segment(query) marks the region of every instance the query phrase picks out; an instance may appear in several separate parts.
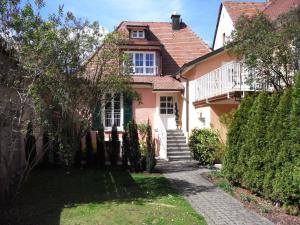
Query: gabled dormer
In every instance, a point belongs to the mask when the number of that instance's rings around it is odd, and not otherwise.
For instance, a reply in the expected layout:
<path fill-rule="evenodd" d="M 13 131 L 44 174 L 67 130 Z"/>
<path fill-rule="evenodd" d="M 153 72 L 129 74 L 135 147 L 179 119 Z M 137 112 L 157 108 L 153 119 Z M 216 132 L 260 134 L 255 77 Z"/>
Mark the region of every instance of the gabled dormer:
<path fill-rule="evenodd" d="M 131 25 L 127 25 L 127 29 L 129 32 L 129 38 L 133 40 L 148 40 L 149 36 L 148 37 L 149 30 L 149 26 Z"/>

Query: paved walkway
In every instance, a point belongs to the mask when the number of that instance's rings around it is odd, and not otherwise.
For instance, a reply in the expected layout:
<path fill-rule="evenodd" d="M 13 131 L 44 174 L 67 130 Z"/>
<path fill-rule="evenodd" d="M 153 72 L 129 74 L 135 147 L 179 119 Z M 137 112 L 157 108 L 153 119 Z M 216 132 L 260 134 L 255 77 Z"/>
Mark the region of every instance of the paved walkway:
<path fill-rule="evenodd" d="M 240 202 L 221 190 L 217 188 L 211 183 L 202 177 L 200 174 L 209 170 L 207 169 L 199 167 L 196 162 L 190 161 L 192 162 L 158 162 L 157 168 L 163 173 L 165 177 L 169 179 L 176 189 L 178 189 L 197 212 L 204 216 L 208 224 L 209 225 L 273 225 L 273 223 L 259 215 L 246 209 Z"/>

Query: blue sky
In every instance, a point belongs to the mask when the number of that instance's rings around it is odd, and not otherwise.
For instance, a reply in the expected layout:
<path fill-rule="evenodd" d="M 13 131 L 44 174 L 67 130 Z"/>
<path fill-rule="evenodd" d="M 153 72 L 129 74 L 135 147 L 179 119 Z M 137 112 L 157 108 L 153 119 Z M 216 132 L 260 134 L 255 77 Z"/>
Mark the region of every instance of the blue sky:
<path fill-rule="evenodd" d="M 193 31 L 210 45 L 212 44 L 213 38 L 219 7 L 221 0 L 45 0 L 46 5 L 42 12 L 45 16 L 49 13 L 53 12 L 57 9 L 58 5 L 63 4 L 66 11 L 71 11 L 78 17 L 88 18 L 91 21 L 99 21 L 100 25 L 111 31 L 123 20 L 143 21 L 170 21 L 170 15 L 175 11 L 182 15 L 183 21 L 192 28 Z M 260 2 L 264 0 L 249 0 L 252 1 L 256 1 Z M 21 1 L 26 3 L 26 0 Z"/>

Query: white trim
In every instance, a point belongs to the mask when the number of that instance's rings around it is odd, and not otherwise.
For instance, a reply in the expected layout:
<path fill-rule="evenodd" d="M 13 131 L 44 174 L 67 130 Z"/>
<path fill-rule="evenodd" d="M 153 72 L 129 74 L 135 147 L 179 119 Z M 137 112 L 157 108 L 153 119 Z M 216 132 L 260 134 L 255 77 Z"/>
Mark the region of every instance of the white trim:
<path fill-rule="evenodd" d="M 131 30 L 131 36 L 130 34 L 131 38 L 138 39 L 144 39 L 145 37 L 145 31 L 143 30 Z M 136 32 L 137 36 L 136 36 L 132 35 L 135 33 L 134 32 Z M 138 35 L 143 34 L 140 36 Z"/>
<path fill-rule="evenodd" d="M 123 125 L 124 121 L 124 99 L 122 94 L 120 94 L 120 126 L 117 127 L 118 132 L 119 131 L 123 131 L 124 129 Z M 102 118 L 101 118 L 103 126 L 104 126 L 104 131 L 111 131 L 112 127 L 106 127 L 105 124 L 105 105 L 102 105 L 101 110 L 101 112 Z M 112 111 L 114 107 L 114 104 L 112 104 Z"/>
<path fill-rule="evenodd" d="M 132 61 L 133 65 L 133 70 L 135 70 L 135 68 L 143 68 L 143 73 L 136 73 L 133 71 L 134 72 L 130 75 L 140 75 L 147 76 L 156 75 L 157 73 L 156 56 L 156 52 L 154 51 L 125 51 L 125 54 L 133 54 L 133 58 Z M 135 54 L 143 54 L 143 66 L 135 66 Z M 152 54 L 153 56 L 153 66 L 146 66 L 146 54 Z M 146 69 L 148 68 L 153 69 L 153 73 L 146 73 Z"/>

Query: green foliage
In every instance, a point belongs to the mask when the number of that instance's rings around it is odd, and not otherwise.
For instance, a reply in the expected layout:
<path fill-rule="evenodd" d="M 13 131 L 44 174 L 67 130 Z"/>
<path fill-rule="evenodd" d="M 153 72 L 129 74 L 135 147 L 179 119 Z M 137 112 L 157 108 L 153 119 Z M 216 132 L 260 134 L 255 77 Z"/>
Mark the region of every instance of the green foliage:
<path fill-rule="evenodd" d="M 146 162 L 146 168 L 147 172 L 152 173 L 154 169 L 156 164 L 155 153 L 155 141 L 156 140 L 152 139 L 152 128 L 148 119 L 147 130 L 147 134 L 146 141 L 147 145 Z"/>
<path fill-rule="evenodd" d="M 225 124 L 226 128 L 229 128 L 234 118 L 234 116 L 237 110 L 235 109 L 231 110 L 230 112 L 222 114 L 220 117 L 220 121 L 224 126 Z"/>
<path fill-rule="evenodd" d="M 86 160 L 87 166 L 92 166 L 94 163 L 94 156 L 92 142 L 92 138 L 91 133 L 92 132 L 88 131 L 85 137 L 86 139 L 85 138 L 86 144 Z"/>
<path fill-rule="evenodd" d="M 110 139 L 109 154 L 110 162 L 112 166 L 116 166 L 119 158 L 119 154 L 120 146 L 119 137 L 117 127 L 115 124 L 112 127 Z"/>
<path fill-rule="evenodd" d="M 33 133 L 33 127 L 32 122 L 29 122 L 27 126 L 27 131 L 25 139 L 25 154 L 26 160 L 28 164 L 32 164 L 35 163 L 36 157 L 36 139 Z"/>
<path fill-rule="evenodd" d="M 130 151 L 130 144 L 129 140 L 127 127 L 125 127 L 125 130 L 122 135 L 123 144 L 122 147 L 122 164 L 124 168 L 127 168 L 128 167 L 128 163 Z"/>
<path fill-rule="evenodd" d="M 98 130 L 96 138 L 97 140 L 97 144 L 96 157 L 95 162 L 96 160 L 96 166 L 103 167 L 105 166 L 105 143 L 104 128 L 102 123 L 100 123 L 100 126 Z"/>
<path fill-rule="evenodd" d="M 281 95 L 275 93 L 271 94 L 263 92 L 259 94 L 256 98 L 250 97 L 245 98 L 239 108 L 229 129 L 227 145 L 228 149 L 222 171 L 230 181 L 243 186 L 274 201 L 294 206 L 299 208 L 300 202 L 300 139 L 299 141 L 300 132 L 299 128 L 300 124 L 300 73 L 296 78 L 295 83 L 292 88 L 286 88 Z"/>
<path fill-rule="evenodd" d="M 264 13 L 259 13 L 255 16 L 251 17 L 244 16 L 240 17 L 235 27 L 235 30 L 231 37 L 231 41 L 226 47 L 229 52 L 244 59 L 245 65 L 253 73 L 248 82 L 255 81 L 263 88 L 267 88 L 267 83 L 271 83 L 274 88 L 278 91 L 282 90 L 286 87 L 292 85 L 293 77 L 299 69 L 300 49 L 300 44 L 299 40 L 300 34 L 300 6 L 295 9 L 283 15 L 273 22 Z"/>
<path fill-rule="evenodd" d="M 139 172 L 141 169 L 141 156 L 139 138 L 138 131 L 138 127 L 134 120 L 133 121 L 128 123 L 128 132 L 130 148 L 129 154 L 128 156 L 130 164 L 132 168 L 135 172 Z"/>
<path fill-rule="evenodd" d="M 201 165 L 212 165 L 215 159 L 214 157 L 216 152 L 220 146 L 220 141 L 219 143 L 218 135 L 213 131 L 209 129 L 193 129 L 191 135 L 189 139 L 189 147 L 190 147 L 193 154 L 194 159 L 198 160 Z"/>
<path fill-rule="evenodd" d="M 224 191 L 232 195 L 233 195 L 233 188 L 231 184 L 227 181 L 224 179 L 221 180 L 217 182 L 217 186 Z"/>
<path fill-rule="evenodd" d="M 242 184 L 253 190 L 258 193 L 262 193 L 263 185 L 264 173 L 261 172 L 264 170 L 264 157 L 266 153 L 268 141 L 266 137 L 269 124 L 271 121 L 274 109 L 278 98 L 275 94 L 274 97 L 269 97 L 269 94 L 265 92 L 261 92 L 255 100 L 250 112 L 249 119 L 247 125 L 247 129 L 249 129 L 249 132 L 247 132 L 245 141 L 241 148 L 241 152 L 245 157 L 241 157 L 238 164 L 239 168 L 243 175 L 241 176 L 243 177 Z"/>
<path fill-rule="evenodd" d="M 227 144 L 228 148 L 225 155 L 224 160 L 223 166 L 222 170 L 227 179 L 234 183 L 239 181 L 238 180 L 240 172 L 236 168 L 239 157 L 241 147 L 245 140 L 245 136 L 247 131 L 246 127 L 250 110 L 254 101 L 254 96 L 246 96 L 241 103 L 238 109 L 235 114 L 232 122 L 229 128 L 227 140 Z"/>

